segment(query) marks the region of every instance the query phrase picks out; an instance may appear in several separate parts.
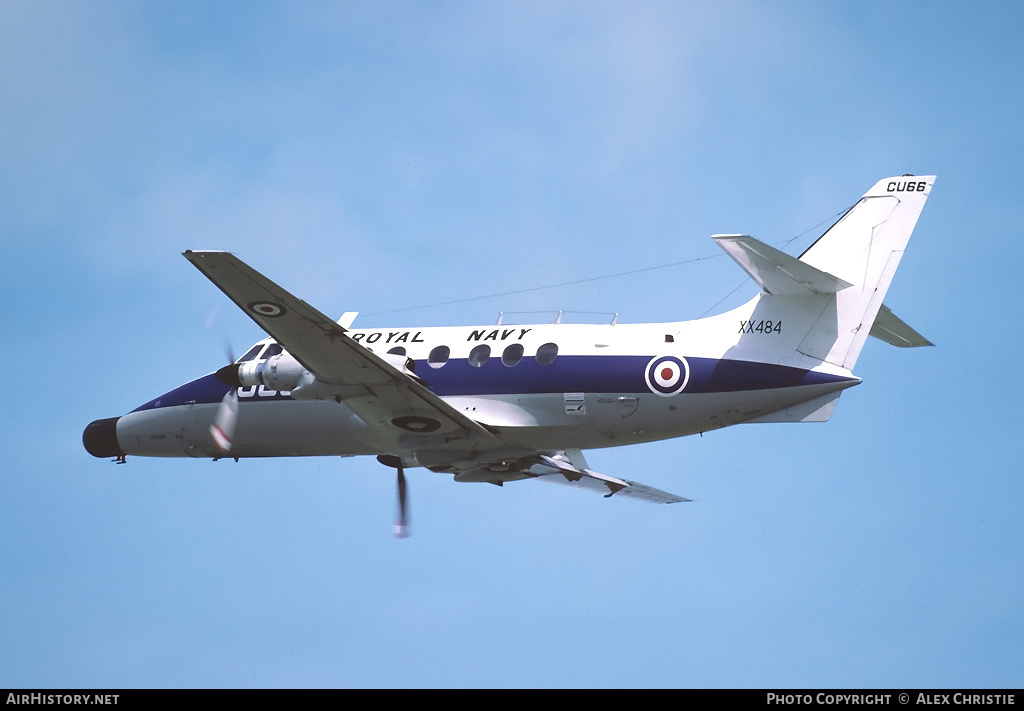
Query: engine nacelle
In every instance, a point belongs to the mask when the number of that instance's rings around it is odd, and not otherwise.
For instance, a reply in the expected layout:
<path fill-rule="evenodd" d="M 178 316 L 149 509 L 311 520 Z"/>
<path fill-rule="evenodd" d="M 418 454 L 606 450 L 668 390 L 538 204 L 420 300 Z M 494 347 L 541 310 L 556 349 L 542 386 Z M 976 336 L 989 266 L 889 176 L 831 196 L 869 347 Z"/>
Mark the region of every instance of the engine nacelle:
<path fill-rule="evenodd" d="M 289 394 L 294 400 L 331 400 L 340 401 L 349 396 L 366 392 L 361 386 L 340 385 L 321 382 L 292 356 L 283 352 L 264 361 L 243 363 L 236 366 L 237 387 L 263 386 L 268 389 Z"/>
<path fill-rule="evenodd" d="M 304 375 L 312 376 L 295 358 L 288 354 L 284 353 L 273 356 L 265 361 L 251 361 L 240 364 L 237 369 L 239 386 L 244 387 L 250 387 L 256 385 L 262 385 L 271 390 L 288 392 L 298 387 L 302 381 Z"/>
<path fill-rule="evenodd" d="M 238 364 L 232 364 L 219 369 L 215 375 L 218 380 L 233 387 L 245 387 L 262 386 L 269 390 L 288 393 L 295 399 L 306 400 L 323 400 L 332 399 L 339 401 L 351 396 L 365 393 L 365 388 L 359 384 L 331 384 L 320 381 L 291 355 L 285 352 L 263 361 L 249 361 Z M 399 371 L 422 383 L 414 372 L 415 362 L 410 358 L 387 353 L 382 358 Z"/>

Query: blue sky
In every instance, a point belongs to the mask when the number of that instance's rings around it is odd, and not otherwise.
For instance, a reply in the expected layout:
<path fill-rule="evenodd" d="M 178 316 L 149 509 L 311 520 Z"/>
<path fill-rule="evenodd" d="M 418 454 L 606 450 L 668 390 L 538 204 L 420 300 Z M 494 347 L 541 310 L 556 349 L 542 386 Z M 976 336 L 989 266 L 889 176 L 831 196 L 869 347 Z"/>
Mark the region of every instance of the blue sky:
<path fill-rule="evenodd" d="M 1023 250 L 1020 7 L 1013 3 L 254 3 L 1 2 L 0 10 L 0 234 L 10 350 L 0 500 L 0 687 L 352 686 L 685 686 L 1020 687 L 1024 665 L 1024 565 L 1020 278 Z M 301 459 L 231 462 L 132 459 L 121 468 L 84 452 L 80 432 L 93 419 L 115 416 L 222 364 L 225 337 L 240 351 L 262 334 L 179 255 L 185 249 L 229 249 L 328 314 L 358 309 L 360 326 L 490 324 L 500 310 L 617 311 L 624 323 L 696 318 L 724 298 L 719 311 L 755 293 L 744 274 L 707 239 L 713 233 L 746 232 L 797 254 L 818 235 L 811 228 L 845 208 L 883 176 L 937 173 L 938 178 L 886 303 L 938 347 L 903 351 L 870 339 L 856 368 L 864 384 L 845 394 L 829 424 L 741 426 L 699 437 L 590 453 L 592 467 L 692 497 L 695 503 L 660 507 L 593 496 L 532 482 L 497 487 L 459 484 L 422 470 L 410 471 L 413 537 L 392 539 L 394 478 L 372 459 Z M 632 276 L 449 306 L 380 313 L 699 258 L 701 262 Z"/>

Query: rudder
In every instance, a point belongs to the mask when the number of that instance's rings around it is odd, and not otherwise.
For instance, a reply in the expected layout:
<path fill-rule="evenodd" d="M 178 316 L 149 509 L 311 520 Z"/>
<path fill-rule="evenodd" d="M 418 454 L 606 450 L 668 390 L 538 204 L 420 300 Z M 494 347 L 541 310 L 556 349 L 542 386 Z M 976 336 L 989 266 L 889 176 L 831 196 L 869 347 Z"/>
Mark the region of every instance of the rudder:
<path fill-rule="evenodd" d="M 807 356 L 849 369 L 853 368 L 878 313 L 884 297 L 935 180 L 935 176 L 902 176 L 883 179 L 868 191 L 847 213 L 800 256 L 799 260 L 852 285 L 836 293 L 797 349 Z"/>

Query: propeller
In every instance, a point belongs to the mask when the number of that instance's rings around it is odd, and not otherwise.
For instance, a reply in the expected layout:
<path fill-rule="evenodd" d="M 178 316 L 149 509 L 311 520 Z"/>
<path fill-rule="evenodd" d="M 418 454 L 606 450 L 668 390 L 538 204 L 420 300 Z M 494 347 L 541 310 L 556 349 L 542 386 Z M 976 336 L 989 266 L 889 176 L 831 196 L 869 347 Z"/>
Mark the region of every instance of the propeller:
<path fill-rule="evenodd" d="M 210 428 L 210 432 L 216 446 L 225 454 L 230 453 L 237 423 L 238 405 L 237 389 L 231 388 L 221 402 Z"/>
<path fill-rule="evenodd" d="M 230 341 L 226 341 L 225 347 L 228 365 L 218 370 L 216 376 L 219 381 L 231 386 L 231 388 L 222 399 L 210 428 L 211 435 L 216 446 L 225 454 L 230 453 L 237 424 L 238 406 L 237 388 L 238 383 L 232 384 L 229 379 L 221 375 L 234 368 L 236 381 L 237 379 L 237 367 L 234 363 L 235 359 Z"/>
<path fill-rule="evenodd" d="M 387 454 L 377 456 L 378 461 L 384 465 L 396 469 L 397 473 L 397 494 L 398 514 L 394 529 L 395 536 L 399 538 L 407 538 L 409 534 L 407 495 L 407 489 L 402 460 L 398 456 Z"/>
<path fill-rule="evenodd" d="M 407 538 L 409 535 L 409 531 L 407 507 L 407 496 L 406 481 L 403 468 L 400 463 L 397 468 L 397 486 L 398 508 L 398 517 L 394 529 L 394 533 L 397 538 Z"/>

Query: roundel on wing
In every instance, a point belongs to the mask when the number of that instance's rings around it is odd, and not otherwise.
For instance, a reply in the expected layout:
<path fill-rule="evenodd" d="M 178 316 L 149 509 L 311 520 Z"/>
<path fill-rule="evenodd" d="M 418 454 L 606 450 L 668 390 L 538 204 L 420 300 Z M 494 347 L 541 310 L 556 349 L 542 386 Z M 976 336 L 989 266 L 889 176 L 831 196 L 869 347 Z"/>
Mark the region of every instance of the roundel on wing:
<path fill-rule="evenodd" d="M 645 375 L 646 384 L 651 391 L 659 395 L 666 396 L 674 395 L 680 392 L 685 388 L 689 378 L 689 367 L 687 362 L 684 358 L 673 356 L 656 356 L 647 365 Z"/>
<path fill-rule="evenodd" d="M 391 419 L 391 423 L 397 427 L 413 433 L 427 433 L 435 431 L 441 427 L 441 423 L 432 418 L 416 416 L 402 416 Z"/>
<path fill-rule="evenodd" d="M 247 308 L 254 313 L 260 316 L 267 317 L 277 317 L 286 313 L 286 309 L 280 304 L 273 302 L 254 301 L 247 304 Z"/>

